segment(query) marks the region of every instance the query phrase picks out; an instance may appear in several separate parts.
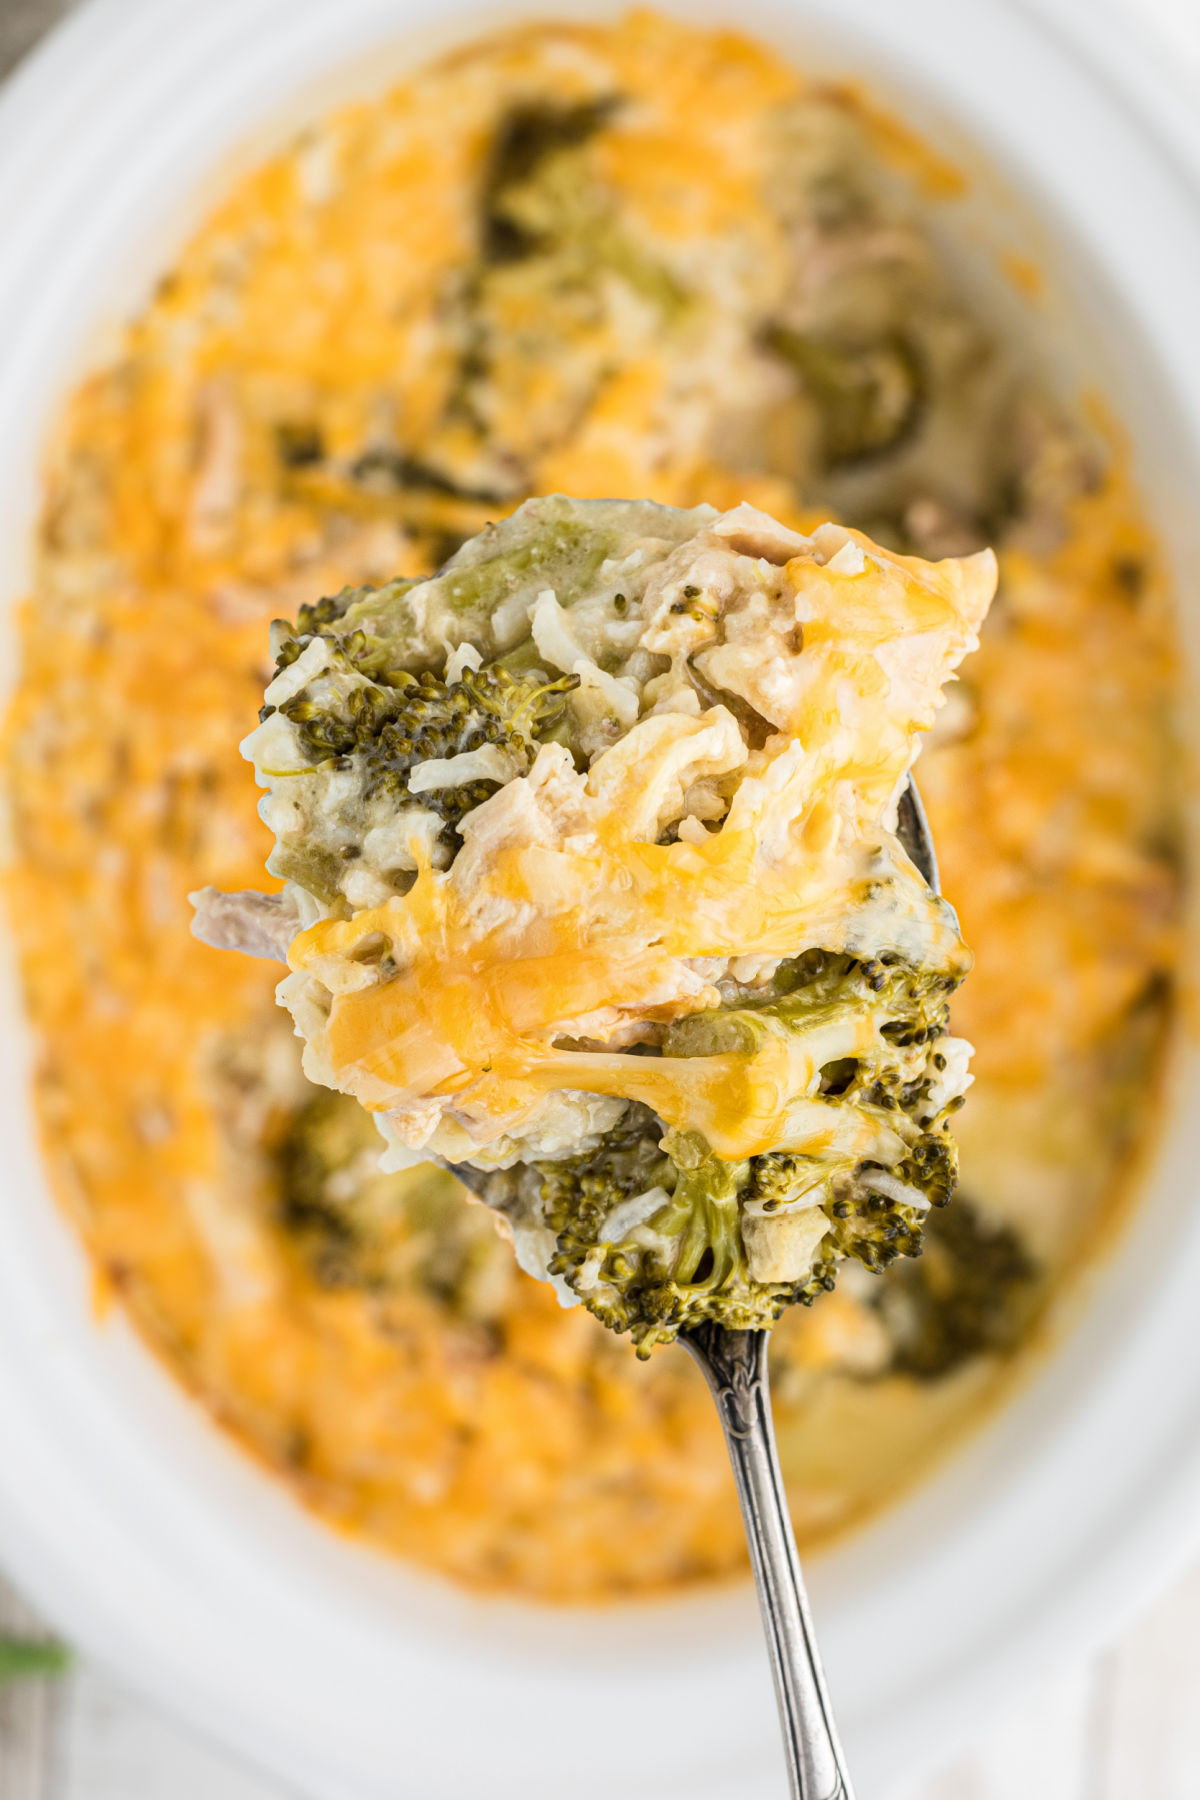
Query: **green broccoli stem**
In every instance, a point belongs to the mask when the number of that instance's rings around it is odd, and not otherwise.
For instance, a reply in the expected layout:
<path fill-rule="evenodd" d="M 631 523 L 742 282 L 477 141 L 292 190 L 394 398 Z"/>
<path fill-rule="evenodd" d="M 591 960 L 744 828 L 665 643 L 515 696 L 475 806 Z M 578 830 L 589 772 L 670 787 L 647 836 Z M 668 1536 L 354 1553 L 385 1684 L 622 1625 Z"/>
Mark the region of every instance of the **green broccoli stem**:
<path fill-rule="evenodd" d="M 710 1153 L 694 1166 L 681 1169 L 671 1201 L 650 1221 L 651 1229 L 678 1240 L 678 1250 L 670 1276 L 676 1286 L 695 1296 L 720 1290 L 736 1275 L 745 1273 L 745 1260 L 741 1234 L 739 1197 L 746 1178 L 746 1163 L 724 1163 Z"/>

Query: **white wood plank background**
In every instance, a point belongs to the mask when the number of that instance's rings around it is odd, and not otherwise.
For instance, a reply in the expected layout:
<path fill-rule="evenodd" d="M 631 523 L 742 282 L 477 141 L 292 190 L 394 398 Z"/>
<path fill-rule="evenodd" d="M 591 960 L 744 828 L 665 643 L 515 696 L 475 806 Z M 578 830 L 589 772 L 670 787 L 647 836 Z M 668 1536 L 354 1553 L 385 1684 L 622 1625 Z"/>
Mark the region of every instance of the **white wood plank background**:
<path fill-rule="evenodd" d="M 1105 1654 L 1063 1672 L 1017 1712 L 995 1720 L 985 1738 L 934 1776 L 894 1800 L 1200 1800 L 1200 1565 Z M 35 1681 L 0 1690 L 0 1800 L 299 1800 L 201 1743 L 127 1694 L 103 1674 L 85 1664 L 57 1682 Z M 1150 30 L 1161 32 L 1175 61 L 1193 65 L 1200 105 L 1200 0 L 1119 0 Z M 70 6 L 75 0 L 0 0 L 0 76 Z M 0 1578 L 0 1629 L 35 1634 L 39 1622 Z"/>
<path fill-rule="evenodd" d="M 1016 1712 L 999 1718 L 970 1751 L 893 1800 L 1197 1800 L 1200 1795 L 1200 1565 L 1150 1610 L 1111 1650 L 1079 1667 L 1065 1670 Z M 85 1665 L 60 1680 L 27 1682 L 0 1692 L 0 1800 L 301 1800 L 237 1764 L 132 1698 L 104 1675 Z M 37 1623 L 9 1588 L 0 1583 L 0 1629 L 34 1630 Z"/>

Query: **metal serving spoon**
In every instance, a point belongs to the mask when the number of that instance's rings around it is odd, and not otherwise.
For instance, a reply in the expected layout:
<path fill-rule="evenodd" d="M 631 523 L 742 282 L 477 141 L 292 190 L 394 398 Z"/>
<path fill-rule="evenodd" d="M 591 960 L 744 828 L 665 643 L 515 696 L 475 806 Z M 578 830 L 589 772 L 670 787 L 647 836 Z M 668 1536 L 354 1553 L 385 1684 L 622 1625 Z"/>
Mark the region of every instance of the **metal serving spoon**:
<path fill-rule="evenodd" d="M 716 1402 L 735 1479 L 772 1666 L 793 1800 L 854 1800 L 828 1696 L 779 1467 L 769 1397 L 767 1356 L 770 1332 L 762 1330 L 737 1330 L 706 1324 L 678 1335 L 704 1374 Z M 931 835 L 917 791 L 910 778 L 899 804 L 898 835 L 905 851 L 934 892 L 941 892 Z M 477 1191 L 481 1173 L 467 1165 L 450 1165 L 463 1184 Z"/>
<path fill-rule="evenodd" d="M 826 1686 L 778 1462 L 768 1387 L 769 1331 L 738 1330 L 707 1324 L 680 1333 L 680 1339 L 702 1370 L 716 1402 L 735 1479 L 774 1678 L 793 1800 L 854 1800 Z M 906 852 L 934 893 L 941 890 L 932 838 L 916 787 L 910 779 L 899 803 L 898 835 Z"/>

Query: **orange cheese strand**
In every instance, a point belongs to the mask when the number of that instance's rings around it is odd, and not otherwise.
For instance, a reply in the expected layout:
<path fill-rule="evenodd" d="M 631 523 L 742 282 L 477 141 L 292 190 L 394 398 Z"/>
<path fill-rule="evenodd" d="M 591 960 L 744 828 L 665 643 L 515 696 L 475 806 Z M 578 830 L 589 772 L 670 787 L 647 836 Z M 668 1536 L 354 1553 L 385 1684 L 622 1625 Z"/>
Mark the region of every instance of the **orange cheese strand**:
<path fill-rule="evenodd" d="M 556 1038 L 577 1035 L 601 1038 L 625 1017 L 669 1019 L 716 1005 L 719 997 L 685 966 L 690 959 L 748 954 L 785 955 L 814 940 L 814 921 L 825 920 L 824 942 L 847 916 L 845 867 L 809 855 L 798 831 L 783 862 L 763 864 L 752 831 L 716 831 L 704 845 L 633 843 L 608 819 L 590 856 L 538 848 L 543 892 L 564 897 L 560 907 L 516 928 L 503 924 L 479 933 L 451 876 L 424 867 L 410 893 L 344 921 L 321 921 L 296 938 L 289 956 L 293 969 L 322 976 L 377 933 L 393 943 L 402 972 L 390 980 L 334 993 L 323 1047 L 338 1083 L 377 1111 L 420 1097 L 468 1096 L 470 1105 L 510 1127 L 554 1087 L 646 1101 L 672 1126 L 701 1130 L 720 1155 L 742 1158 L 776 1146 L 788 1132 L 788 1098 L 804 1092 L 814 1073 L 783 1040 L 769 1040 L 751 1054 L 658 1059 L 555 1049 Z M 526 892 L 525 849 L 503 849 L 471 898 L 472 913 L 483 901 L 519 902 Z"/>

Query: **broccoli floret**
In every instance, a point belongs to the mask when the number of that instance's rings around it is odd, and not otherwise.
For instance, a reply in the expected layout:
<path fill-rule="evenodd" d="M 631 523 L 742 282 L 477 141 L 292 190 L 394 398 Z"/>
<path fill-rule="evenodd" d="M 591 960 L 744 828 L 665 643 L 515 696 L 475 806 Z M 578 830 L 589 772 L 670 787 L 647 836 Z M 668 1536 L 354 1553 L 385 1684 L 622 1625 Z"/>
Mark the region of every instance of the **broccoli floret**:
<path fill-rule="evenodd" d="M 512 1258 L 484 1209 L 465 1204 L 462 1188 L 450 1173 L 429 1164 L 394 1174 L 379 1171 L 379 1138 L 370 1118 L 357 1103 L 331 1090 L 317 1089 L 309 1100 L 288 1118 L 275 1145 L 276 1218 L 320 1286 L 381 1295 L 418 1291 L 460 1318 L 490 1320 L 507 1291 Z"/>
<path fill-rule="evenodd" d="M 347 590 L 301 611 L 295 627 L 277 621 L 273 633 L 277 673 L 291 668 L 318 639 L 324 646 L 323 664 L 312 680 L 279 705 L 261 708 L 260 722 L 278 714 L 295 728 L 297 749 L 317 781 L 354 770 L 349 816 L 322 807 L 315 795 L 297 843 L 283 833 L 269 866 L 274 874 L 300 882 L 332 903 L 347 872 L 338 857 L 356 859 L 364 817 L 395 815 L 407 804 L 443 821 L 437 842 L 441 861 L 448 861 L 462 842 L 457 828 L 464 817 L 508 780 L 528 772 L 539 746 L 560 727 L 569 695 L 580 684 L 577 675 L 550 678 L 539 668 L 513 670 L 498 660 L 478 668 L 464 668 L 456 680 L 395 665 L 396 649 L 389 639 L 358 626 L 346 629 L 347 614 L 375 598 L 372 590 Z M 500 755 L 494 774 L 483 772 L 459 785 L 410 791 L 411 776 L 420 765 L 490 747 Z"/>
<path fill-rule="evenodd" d="M 711 1154 L 698 1134 L 668 1134 L 659 1147 L 662 1128 L 648 1121 L 641 1135 L 617 1134 L 589 1155 L 535 1165 L 542 1219 L 556 1235 L 558 1249 L 548 1266 L 608 1328 L 630 1333 L 641 1357 L 648 1356 L 654 1345 L 671 1341 L 680 1330 L 707 1320 L 735 1327 L 769 1327 L 799 1295 L 795 1284 L 757 1284 L 750 1276 L 741 1235 L 740 1204 L 749 1165 L 725 1163 Z"/>
<path fill-rule="evenodd" d="M 889 1012 L 877 1047 L 865 1055 L 833 1060 L 821 1070 L 818 1098 L 887 1129 L 904 1148 L 892 1164 L 850 1155 L 818 1157 L 771 1151 L 734 1164 L 720 1160 L 698 1133 L 666 1132 L 650 1110 L 640 1107 L 595 1149 L 581 1156 L 537 1163 L 517 1181 L 516 1205 L 554 1235 L 556 1249 L 548 1268 L 613 1331 L 629 1331 L 641 1355 L 704 1320 L 738 1328 L 768 1327 L 792 1303 L 806 1304 L 835 1285 L 838 1261 L 849 1256 L 875 1271 L 902 1257 L 920 1257 L 927 1219 L 951 1199 L 957 1171 L 955 1146 L 946 1129 L 958 1095 L 942 1103 L 939 1086 L 947 1060 L 939 1047 L 948 1030 L 948 978 L 911 969 L 898 961 L 862 960 L 816 952 L 782 965 L 767 994 L 749 1005 L 683 1019 L 666 1034 L 665 1053 L 697 1055 L 746 1046 L 756 1031 L 781 1029 L 810 1038 L 869 998 Z M 799 1278 L 771 1279 L 772 1238 L 782 1221 L 804 1233 Z M 496 1185 L 493 1204 L 512 1183 L 502 1176 Z"/>
<path fill-rule="evenodd" d="M 523 259 L 542 247 L 542 236 L 523 219 L 520 198 L 552 159 L 582 147 L 606 125 L 617 105 L 615 97 L 607 96 L 561 108 L 530 104 L 515 109 L 502 122 L 493 143 L 483 190 L 480 226 L 481 247 L 485 263 L 504 264 Z"/>
<path fill-rule="evenodd" d="M 919 1257 L 926 1210 L 874 1191 L 855 1190 L 848 1182 L 841 1193 L 823 1204 L 829 1222 L 828 1248 L 838 1256 L 852 1256 L 871 1269 L 882 1269 L 899 1256 Z M 768 1154 L 754 1159 L 748 1200 L 761 1202 L 765 1215 L 777 1212 L 812 1185 L 815 1171 L 811 1160 L 785 1152 Z M 865 1176 L 883 1167 L 863 1162 L 855 1172 Z M 831 1279 L 821 1284 L 833 1287 Z"/>
<path fill-rule="evenodd" d="M 775 324 L 764 333 L 765 346 L 795 370 L 815 404 L 821 426 L 823 463 L 827 472 L 852 469 L 899 450 L 912 439 L 920 423 L 926 400 L 927 378 L 914 343 L 901 332 L 843 342 L 830 337 L 798 332 Z"/>
<path fill-rule="evenodd" d="M 1009 1224 L 988 1220 L 968 1197 L 959 1197 L 951 1208 L 930 1218 L 921 1263 L 897 1265 L 870 1297 L 893 1342 L 892 1356 L 885 1372 L 907 1374 L 925 1382 L 946 1377 L 977 1354 L 1010 1352 L 1021 1336 L 1036 1295 L 1037 1266 L 1018 1233 Z"/>
<path fill-rule="evenodd" d="M 300 696 L 278 709 L 297 727 L 301 748 L 315 765 L 338 758 L 359 758 L 362 772 L 361 797 L 367 802 L 380 795 L 397 804 L 409 797 L 409 780 L 414 768 L 434 758 L 444 759 L 492 745 L 509 753 L 513 774 L 528 773 L 538 745 L 562 718 L 567 696 L 578 684 L 578 677 L 514 676 L 499 665 L 464 671 L 460 679 L 449 683 L 428 671 L 417 677 L 402 671 L 389 674 L 386 684 L 355 687 L 340 704 Z M 457 826 L 466 814 L 498 789 L 501 780 L 488 778 L 424 792 L 419 803 L 445 820 L 444 840 L 449 850 L 458 847 Z M 351 639 L 346 655 L 355 666 L 356 647 Z"/>

